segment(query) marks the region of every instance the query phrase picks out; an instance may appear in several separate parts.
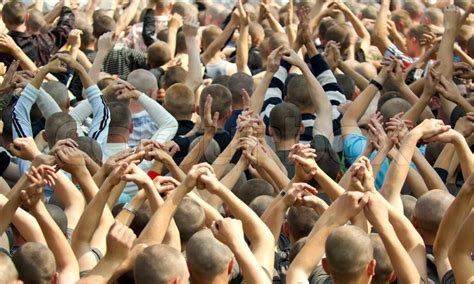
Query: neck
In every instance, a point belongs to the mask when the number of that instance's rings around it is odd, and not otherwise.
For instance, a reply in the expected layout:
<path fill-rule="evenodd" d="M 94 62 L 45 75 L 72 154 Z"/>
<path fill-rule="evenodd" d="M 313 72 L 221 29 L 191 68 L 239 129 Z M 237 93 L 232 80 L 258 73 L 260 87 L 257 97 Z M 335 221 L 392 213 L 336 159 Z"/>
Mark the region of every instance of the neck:
<path fill-rule="evenodd" d="M 298 140 L 297 139 L 293 139 L 278 141 L 275 140 L 275 137 L 274 140 L 275 146 L 277 150 L 290 150 L 292 146 L 298 142 Z"/>
<path fill-rule="evenodd" d="M 175 119 L 179 121 L 187 121 L 191 120 L 192 116 L 192 114 L 187 114 L 183 115 L 177 114 L 172 114 Z"/>
<path fill-rule="evenodd" d="M 333 283 L 336 284 L 367 284 L 371 283 L 371 281 L 372 277 L 365 274 L 356 279 L 349 279 L 351 280 L 345 279 L 339 280 L 332 277 Z"/>
<path fill-rule="evenodd" d="M 426 246 L 427 245 L 433 245 L 435 240 L 435 235 L 433 236 L 434 235 L 430 232 L 427 232 L 421 229 L 416 230 L 418 231 L 422 238 Z"/>
<path fill-rule="evenodd" d="M 134 113 L 138 113 L 144 110 L 143 106 L 138 102 L 133 100 L 131 100 L 130 103 L 129 107 L 131 112 Z"/>
<path fill-rule="evenodd" d="M 130 134 L 129 132 L 125 133 L 126 132 L 120 133 L 110 133 L 110 128 L 109 130 L 109 134 L 107 138 L 107 143 L 128 143 L 129 136 Z"/>
<path fill-rule="evenodd" d="M 243 103 L 241 102 L 239 103 L 233 103 L 232 106 L 232 110 L 242 110 L 243 108 Z"/>

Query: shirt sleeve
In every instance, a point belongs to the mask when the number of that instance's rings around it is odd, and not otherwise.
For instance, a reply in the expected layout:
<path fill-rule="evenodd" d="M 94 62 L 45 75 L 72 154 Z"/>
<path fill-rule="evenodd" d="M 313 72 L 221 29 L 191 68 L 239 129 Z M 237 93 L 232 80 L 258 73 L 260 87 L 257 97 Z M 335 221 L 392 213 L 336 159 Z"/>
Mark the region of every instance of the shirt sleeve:
<path fill-rule="evenodd" d="M 76 122 L 77 127 L 79 136 L 83 136 L 83 131 L 82 133 L 81 127 L 86 120 L 92 113 L 92 108 L 90 104 L 87 100 L 81 100 L 83 101 L 79 102 L 77 106 L 72 110 L 69 113 L 73 118 Z"/>
<path fill-rule="evenodd" d="M 267 90 L 265 94 L 264 100 L 262 108 L 260 115 L 262 118 L 266 126 L 267 135 L 269 134 L 268 131 L 270 113 L 273 107 L 283 102 L 283 92 L 285 84 L 285 81 L 288 75 L 288 72 L 291 67 L 291 65 L 286 62 L 282 60 L 280 66 L 278 70 L 274 75 Z"/>
<path fill-rule="evenodd" d="M 152 9 L 146 9 L 145 12 L 143 20 L 143 24 L 142 37 L 144 42 L 147 47 L 151 45 L 157 40 L 156 35 L 156 31 L 154 14 L 154 10 Z"/>
<path fill-rule="evenodd" d="M 16 103 L 12 111 L 13 139 L 19 138 L 32 137 L 33 135 L 30 117 L 30 113 L 32 106 L 36 101 L 37 97 L 38 99 L 39 90 L 34 87 L 29 83 L 24 89 L 20 97 Z"/>
<path fill-rule="evenodd" d="M 178 123 L 176 119 L 157 102 L 146 95 L 142 93 L 139 97 L 138 101 L 144 108 L 158 126 L 159 128 L 157 132 L 152 136 L 152 139 L 162 143 L 171 140 L 176 134 L 178 127 Z"/>
<path fill-rule="evenodd" d="M 92 108 L 93 117 L 92 122 L 88 136 L 98 142 L 102 149 L 104 149 L 107 139 L 110 121 L 110 111 L 106 104 L 104 99 L 97 85 L 92 85 L 84 91 L 90 104 Z"/>
<path fill-rule="evenodd" d="M 59 48 L 65 45 L 67 41 L 69 34 L 73 28 L 75 19 L 75 15 L 71 12 L 73 11 L 68 7 L 63 7 L 60 14 L 59 20 L 56 26 L 50 32 L 45 34 L 45 35 L 49 40 L 56 48 L 55 52 Z"/>
<path fill-rule="evenodd" d="M 58 105 L 50 95 L 45 91 L 41 88 L 37 99 L 36 102 L 44 118 L 47 119 L 53 114 L 61 111 L 60 107 Z"/>

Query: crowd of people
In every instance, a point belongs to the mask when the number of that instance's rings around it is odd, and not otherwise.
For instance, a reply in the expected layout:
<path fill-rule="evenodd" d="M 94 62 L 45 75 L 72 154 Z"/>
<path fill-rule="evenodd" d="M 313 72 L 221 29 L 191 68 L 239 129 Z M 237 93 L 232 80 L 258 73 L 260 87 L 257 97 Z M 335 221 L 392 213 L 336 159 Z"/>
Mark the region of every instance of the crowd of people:
<path fill-rule="evenodd" d="M 360 1 L 350 0 L 253 1 L 89 0 L 31 1 L 13 0 L 1 3 L 0 40 L 0 140 L 0 283 L 344 283 L 474 283 L 474 72 L 474 6 L 470 0 L 403 0 Z"/>

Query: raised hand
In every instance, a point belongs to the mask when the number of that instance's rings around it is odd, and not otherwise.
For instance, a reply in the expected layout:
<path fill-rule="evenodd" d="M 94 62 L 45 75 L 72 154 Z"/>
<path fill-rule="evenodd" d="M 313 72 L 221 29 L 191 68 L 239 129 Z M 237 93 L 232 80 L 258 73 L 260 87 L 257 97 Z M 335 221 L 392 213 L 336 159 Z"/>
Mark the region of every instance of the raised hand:
<path fill-rule="evenodd" d="M 130 251 L 133 246 L 134 241 L 136 240 L 136 236 L 131 229 L 124 225 L 119 223 L 120 222 L 115 222 L 111 227 L 107 236 L 107 249 L 106 258 L 116 260 L 117 262 L 122 261 L 126 259 Z"/>
<path fill-rule="evenodd" d="M 19 48 L 15 41 L 7 34 L 0 34 L 0 51 L 7 53 L 11 53 L 16 50 L 15 49 Z"/>
<path fill-rule="evenodd" d="M 157 176 L 153 181 L 157 189 L 160 194 L 168 194 L 180 185 L 180 182 L 173 178 L 174 177 L 166 176 Z"/>
<path fill-rule="evenodd" d="M 388 208 L 380 198 L 375 194 L 370 194 L 367 205 L 364 208 L 364 214 L 369 222 L 377 229 L 384 228 L 389 222 Z"/>
<path fill-rule="evenodd" d="M 85 169 L 86 165 L 83 152 L 77 148 L 73 148 L 66 146 L 57 149 L 55 153 L 56 162 L 60 168 L 72 174 L 79 174 L 81 169 Z"/>
<path fill-rule="evenodd" d="M 193 189 L 197 184 L 198 189 L 204 189 L 204 185 L 201 179 L 198 183 L 198 180 L 202 174 L 203 175 L 210 173 L 213 174 L 214 172 L 212 166 L 207 163 L 202 163 L 195 165 L 191 168 L 183 182 L 189 190 Z"/>
<path fill-rule="evenodd" d="M 76 47 L 79 48 L 81 45 L 81 39 L 82 31 L 78 29 L 74 29 L 69 33 L 68 40 L 68 45 L 69 43 L 72 47 Z"/>
<path fill-rule="evenodd" d="M 246 26 L 250 24 L 250 19 L 249 14 L 245 11 L 242 0 L 238 0 L 237 3 L 237 9 L 239 13 L 240 25 L 243 26 L 245 25 Z"/>
<path fill-rule="evenodd" d="M 111 186 L 110 189 L 112 189 L 112 187 L 116 185 L 121 181 L 122 181 L 122 176 L 127 172 L 129 164 L 125 162 L 119 162 L 117 166 L 112 170 L 106 179 L 107 183 L 108 181 Z"/>
<path fill-rule="evenodd" d="M 369 199 L 369 193 L 365 193 L 357 191 L 347 191 L 337 198 L 325 212 L 324 216 L 327 220 L 328 223 L 338 226 L 344 225 L 348 220 L 358 214 L 366 205 Z"/>
<path fill-rule="evenodd" d="M 290 187 L 286 190 L 281 191 L 280 194 L 283 198 L 284 203 L 289 207 L 292 206 L 300 206 L 304 204 L 304 198 L 307 196 L 313 196 L 317 194 L 317 190 L 313 187 L 305 183 L 292 183 Z"/>
<path fill-rule="evenodd" d="M 58 140 L 54 146 L 50 149 L 49 154 L 50 155 L 55 155 L 59 149 L 60 149 L 64 147 L 76 148 L 79 147 L 79 146 L 75 140 L 70 138 L 65 138 L 67 139 Z"/>
<path fill-rule="evenodd" d="M 282 53 L 282 59 L 286 61 L 292 65 L 299 67 L 297 68 L 302 68 L 304 64 L 306 64 L 302 58 L 293 50 L 292 49 L 288 49 Z"/>
<path fill-rule="evenodd" d="M 387 135 L 383 127 L 383 117 L 381 113 L 377 112 L 371 116 L 370 121 L 368 127 L 375 140 L 371 141 L 376 149 L 379 150 L 384 149 L 390 146 L 390 139 Z"/>
<path fill-rule="evenodd" d="M 212 137 L 216 133 L 217 129 L 218 128 L 217 123 L 219 119 L 219 114 L 220 113 L 216 112 L 212 115 L 211 111 L 212 107 L 212 103 L 213 99 L 211 95 L 208 95 L 205 102 L 204 109 L 204 113 L 203 122 L 205 134 L 211 135 Z"/>
<path fill-rule="evenodd" d="M 456 29 L 460 26 L 461 15 L 460 11 L 457 7 L 453 5 L 448 5 L 444 10 L 444 25 L 445 29 Z"/>
<path fill-rule="evenodd" d="M 67 53 L 57 53 L 54 58 L 58 59 L 59 61 L 63 63 L 63 65 L 66 65 L 71 68 L 75 70 L 77 70 L 81 68 L 83 68 L 81 64 L 78 61 L 71 57 L 71 55 Z"/>
<path fill-rule="evenodd" d="M 337 68 L 338 68 L 340 60 L 341 60 L 340 49 L 340 45 L 337 43 L 333 41 L 329 41 L 326 46 L 324 53 L 325 58 L 332 71 L 333 71 Z"/>
<path fill-rule="evenodd" d="M 431 66 L 427 75 L 423 92 L 424 95 L 428 95 L 431 96 L 435 94 L 438 85 L 440 80 L 441 75 L 436 69 L 437 65 L 438 67 L 440 63 L 438 60 L 438 62 Z"/>
<path fill-rule="evenodd" d="M 107 32 L 100 36 L 98 40 L 98 51 L 107 53 L 111 51 L 113 49 L 116 40 L 113 32 Z"/>
<path fill-rule="evenodd" d="M 132 182 L 136 184 L 139 188 L 144 188 L 145 186 L 153 184 L 153 182 L 149 176 L 141 169 L 136 165 L 132 163 L 131 163 L 128 168 L 126 172 L 121 178 L 123 181 Z"/>
<path fill-rule="evenodd" d="M 16 60 L 14 60 L 11 64 L 7 71 L 3 76 L 3 80 L 1 84 L 0 85 L 0 94 L 3 94 L 10 91 L 12 87 L 12 83 L 14 78 L 16 74 L 17 69 L 19 65 L 20 61 Z"/>
<path fill-rule="evenodd" d="M 36 156 L 41 154 L 41 153 L 38 149 L 33 138 L 31 137 L 26 137 L 24 138 L 16 138 L 11 145 L 10 149 L 9 149 L 11 153 L 21 159 L 30 161 L 34 159 Z"/>
<path fill-rule="evenodd" d="M 240 220 L 236 219 L 226 218 L 221 219 L 213 222 L 210 229 L 216 239 L 228 246 L 232 250 L 238 247 L 238 244 L 244 240 L 244 235 L 242 223 Z"/>
<path fill-rule="evenodd" d="M 184 19 L 183 32 L 186 38 L 187 37 L 196 37 L 199 27 L 199 23 L 197 19 L 190 17 L 185 17 Z"/>
<path fill-rule="evenodd" d="M 67 72 L 67 67 L 68 67 L 67 63 L 63 61 L 58 59 L 56 54 L 52 59 L 45 67 L 46 69 L 47 67 L 48 72 L 53 73 L 62 73 Z"/>
<path fill-rule="evenodd" d="M 282 52 L 284 48 L 283 44 L 282 46 L 279 47 L 271 52 L 268 57 L 267 62 L 267 72 L 269 72 L 274 73 L 278 71 L 280 64 L 280 63 L 282 56 Z"/>
<path fill-rule="evenodd" d="M 302 182 L 306 182 L 313 178 L 318 171 L 318 167 L 315 161 L 316 155 L 317 157 L 315 150 L 308 145 L 298 144 L 292 145 L 292 147 L 288 157 L 290 161 L 294 162 L 295 166 L 295 175 L 294 179 Z"/>
<path fill-rule="evenodd" d="M 446 132 L 450 129 L 450 125 L 444 125 L 443 121 L 435 119 L 425 119 L 424 121 L 411 131 L 418 130 L 419 130 L 422 135 L 421 139 L 427 139 L 431 138 L 436 135 L 438 135 L 444 132 Z"/>
<path fill-rule="evenodd" d="M 466 138 L 470 136 L 474 133 L 474 113 L 472 112 L 468 113 L 459 119 L 456 124 L 454 129 L 460 133 Z"/>
<path fill-rule="evenodd" d="M 170 17 L 168 24 L 168 28 L 172 28 L 177 29 L 183 25 L 183 19 L 181 15 L 176 13 Z"/>
<path fill-rule="evenodd" d="M 364 192 L 375 192 L 375 186 L 374 184 L 375 180 L 372 167 L 370 161 L 366 156 L 362 156 L 354 164 L 350 169 L 351 173 L 351 188 L 357 191 Z"/>
<path fill-rule="evenodd" d="M 448 100 L 453 101 L 451 102 L 456 102 L 461 96 L 457 87 L 452 80 L 445 79 L 447 78 L 442 75 L 441 75 L 437 85 L 436 86 L 436 90 L 437 92 Z"/>
<path fill-rule="evenodd" d="M 43 197 L 43 192 L 45 184 L 54 185 L 54 179 L 56 178 L 54 168 L 47 166 L 42 166 L 38 168 L 32 166 L 25 174 L 28 180 L 28 184 L 27 189 L 20 192 L 20 196 L 22 200 L 24 206 L 31 210 L 35 210 L 41 201 Z"/>

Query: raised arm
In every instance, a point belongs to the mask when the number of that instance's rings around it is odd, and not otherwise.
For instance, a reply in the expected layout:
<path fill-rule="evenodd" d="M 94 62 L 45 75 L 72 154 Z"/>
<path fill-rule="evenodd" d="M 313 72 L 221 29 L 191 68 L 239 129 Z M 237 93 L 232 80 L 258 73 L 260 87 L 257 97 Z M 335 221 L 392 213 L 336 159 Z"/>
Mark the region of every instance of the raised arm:
<path fill-rule="evenodd" d="M 445 274 L 452 268 L 448 256 L 449 249 L 456 237 L 456 236 L 463 224 L 472 209 L 470 205 L 472 197 L 474 196 L 474 175 L 471 175 L 465 182 L 460 191 L 445 213 L 439 227 L 433 247 L 437 270 L 439 279 L 442 279 Z"/>
<path fill-rule="evenodd" d="M 202 71 L 202 67 L 200 59 L 200 53 L 197 41 L 197 33 L 199 26 L 199 22 L 195 19 L 186 17 L 184 21 L 183 28 L 183 32 L 185 36 L 185 41 L 189 60 L 188 61 L 188 71 L 186 79 L 186 83 L 190 88 L 193 92 L 201 85 L 203 76 Z"/>
<path fill-rule="evenodd" d="M 113 32 L 107 32 L 100 36 L 98 40 L 98 49 L 92 65 L 89 70 L 88 75 L 92 78 L 94 82 L 98 82 L 100 78 L 100 74 L 102 66 L 108 53 L 113 49 L 115 43 L 114 36 Z"/>
<path fill-rule="evenodd" d="M 392 43 L 388 37 L 389 33 L 388 32 L 388 26 L 387 24 L 390 1 L 388 0 L 382 0 L 381 3 L 380 8 L 374 27 L 372 38 L 374 45 L 377 46 L 381 53 L 384 54 Z"/>
<path fill-rule="evenodd" d="M 224 202 L 235 217 L 241 220 L 243 225 L 244 231 L 251 243 L 251 249 L 259 263 L 264 269 L 272 275 L 274 260 L 274 254 L 273 252 L 275 243 L 271 232 L 262 220 L 256 215 L 254 211 L 233 194 L 231 190 L 221 184 L 216 178 L 212 172 L 208 172 L 200 176 L 200 181 L 203 182 L 208 191 L 219 196 Z"/>
<path fill-rule="evenodd" d="M 175 58 L 176 49 L 176 45 L 178 29 L 182 26 L 183 22 L 183 21 L 182 17 L 178 14 L 173 14 L 170 19 L 168 25 L 168 34 L 167 41 L 170 52 L 171 58 Z"/>
<path fill-rule="evenodd" d="M 465 220 L 463 224 L 450 246 L 449 251 L 449 259 L 451 263 L 455 277 L 457 283 L 472 283 L 474 280 L 474 276 L 472 272 L 474 269 L 474 264 L 471 258 L 471 252 L 473 245 L 473 238 L 470 238 L 474 232 L 474 213 L 472 210 L 469 215 Z"/>
<path fill-rule="evenodd" d="M 120 35 L 127 27 L 131 23 L 137 12 L 138 7 L 140 3 L 140 0 L 131 0 L 127 8 L 123 10 L 122 14 L 121 14 L 116 23 L 115 34 L 116 35 Z"/>
<path fill-rule="evenodd" d="M 215 237 L 220 241 L 228 246 L 234 254 L 241 270 L 245 283 L 271 283 L 271 280 L 262 268 L 257 259 L 254 255 L 245 241 L 241 220 L 226 218 L 217 221 L 212 225 L 211 230 Z"/>
<path fill-rule="evenodd" d="M 340 2 L 337 1 L 330 5 L 335 5 L 344 15 L 350 22 L 361 42 L 360 48 L 366 53 L 367 53 L 369 47 L 371 42 L 371 38 L 369 33 L 363 24 L 357 16 L 353 13 L 352 12 L 347 5 L 345 5 L 342 1 Z"/>
<path fill-rule="evenodd" d="M 250 75 L 250 71 L 247 66 L 248 61 L 249 47 L 249 27 L 250 21 L 249 14 L 245 11 L 241 0 L 239 0 L 237 5 L 240 16 L 239 33 L 239 38 L 237 44 L 237 50 L 236 63 L 238 72 L 244 72 Z"/>
<path fill-rule="evenodd" d="M 206 49 L 201 55 L 201 61 L 205 64 L 207 64 L 212 57 L 222 48 L 223 48 L 228 39 L 229 39 L 237 26 L 239 22 L 239 17 L 235 11 L 233 13 L 230 21 L 219 35 Z"/>

